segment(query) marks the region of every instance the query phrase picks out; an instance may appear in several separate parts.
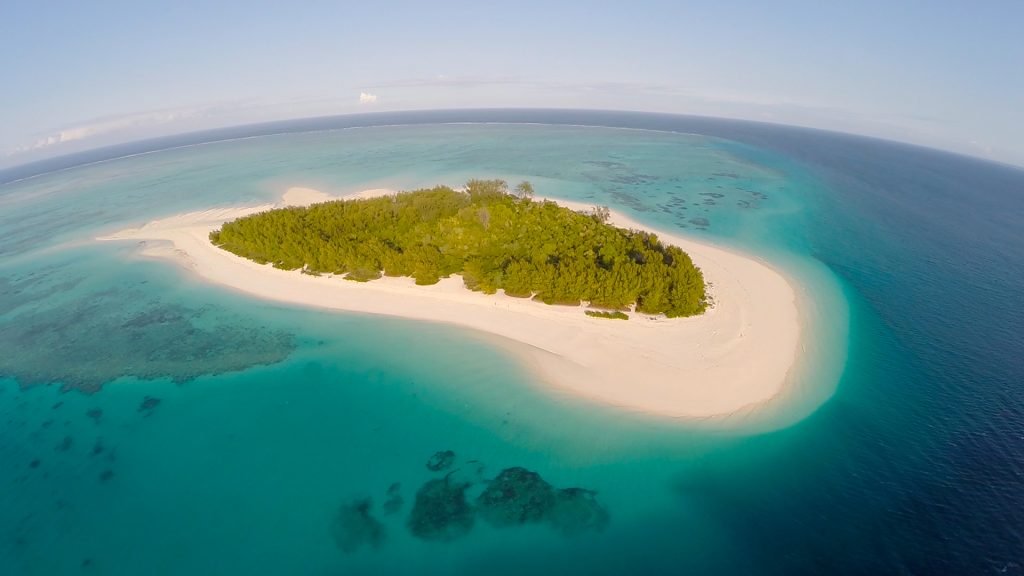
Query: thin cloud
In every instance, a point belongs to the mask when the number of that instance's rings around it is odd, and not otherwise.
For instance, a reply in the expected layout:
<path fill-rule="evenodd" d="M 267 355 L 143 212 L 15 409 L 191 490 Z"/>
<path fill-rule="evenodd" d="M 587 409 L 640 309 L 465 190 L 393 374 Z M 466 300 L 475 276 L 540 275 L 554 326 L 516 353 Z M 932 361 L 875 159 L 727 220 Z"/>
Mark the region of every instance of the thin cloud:
<path fill-rule="evenodd" d="M 205 116 L 206 110 L 199 108 L 183 108 L 143 112 L 124 116 L 100 119 L 85 123 L 70 126 L 40 137 L 30 143 L 18 146 L 7 151 L 7 155 L 12 155 L 40 150 L 103 135 L 129 130 L 156 126 L 173 123 L 185 119 Z"/>
<path fill-rule="evenodd" d="M 518 77 L 506 76 L 453 76 L 440 74 L 430 77 L 421 77 L 405 78 L 387 82 L 377 83 L 373 87 L 394 88 L 446 87 L 466 87 L 496 85 L 519 84 L 528 85 L 542 83 Z"/>
<path fill-rule="evenodd" d="M 362 105 L 371 105 L 376 103 L 378 99 L 378 95 L 365 92 L 361 92 L 359 98 L 359 103 Z"/>

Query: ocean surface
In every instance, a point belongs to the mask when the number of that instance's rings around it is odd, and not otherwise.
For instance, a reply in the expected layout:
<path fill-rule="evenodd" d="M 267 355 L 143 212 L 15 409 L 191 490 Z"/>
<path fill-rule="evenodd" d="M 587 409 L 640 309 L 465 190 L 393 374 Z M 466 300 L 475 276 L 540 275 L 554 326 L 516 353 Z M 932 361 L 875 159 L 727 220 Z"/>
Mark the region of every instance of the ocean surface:
<path fill-rule="evenodd" d="M 244 127 L 128 145 L 0 172 L 0 305 L 0 574 L 194 575 L 217 574 L 1023 574 L 1024 556 L 1024 170 L 941 152 L 832 133 L 744 122 L 637 113 L 524 110 L 479 110 L 366 115 Z M 136 243 L 94 241 L 95 237 L 183 211 L 275 201 L 291 185 L 341 194 L 367 188 L 458 185 L 473 177 L 532 181 L 538 194 L 611 206 L 651 226 L 742 250 L 779 268 L 799 285 L 806 347 L 783 396 L 759 409 L 708 422 L 655 419 L 578 400 L 535 383 L 510 353 L 486 336 L 449 326 L 277 305 L 204 284 L 169 263 L 142 258 Z M 527 506 L 496 511 L 486 505 L 500 492 L 530 494 Z"/>

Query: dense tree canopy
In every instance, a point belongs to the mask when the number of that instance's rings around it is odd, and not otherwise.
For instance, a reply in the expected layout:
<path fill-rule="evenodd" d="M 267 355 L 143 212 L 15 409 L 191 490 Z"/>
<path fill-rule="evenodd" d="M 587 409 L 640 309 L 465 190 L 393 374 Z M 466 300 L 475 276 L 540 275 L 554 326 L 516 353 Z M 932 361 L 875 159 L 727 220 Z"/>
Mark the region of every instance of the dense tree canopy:
<path fill-rule="evenodd" d="M 467 288 L 492 294 L 501 289 L 511 296 L 531 297 L 549 304 L 579 304 L 582 300 L 597 308 L 625 310 L 635 306 L 635 311 L 672 317 L 699 314 L 706 308 L 705 286 L 701 272 L 681 248 L 663 245 L 655 235 L 641 231 L 620 229 L 604 223 L 607 208 L 591 214 L 578 213 L 548 201 L 532 201 L 533 187 L 526 182 L 516 187 L 517 195 L 511 195 L 505 182 L 498 180 L 471 180 L 465 192 L 439 187 L 372 199 L 327 202 L 306 207 L 286 207 L 249 216 L 227 223 L 209 235 L 213 243 L 235 254 L 283 269 L 300 269 L 308 273 L 345 274 L 346 279 L 366 281 L 386 276 L 413 276 L 418 284 L 434 284 L 441 278 L 460 273 Z"/>

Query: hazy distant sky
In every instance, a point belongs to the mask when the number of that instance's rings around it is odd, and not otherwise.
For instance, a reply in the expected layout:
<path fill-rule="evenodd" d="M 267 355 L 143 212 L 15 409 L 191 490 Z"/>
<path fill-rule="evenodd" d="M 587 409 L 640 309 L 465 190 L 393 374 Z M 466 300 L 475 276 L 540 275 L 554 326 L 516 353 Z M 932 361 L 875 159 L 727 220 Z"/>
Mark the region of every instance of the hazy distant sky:
<path fill-rule="evenodd" d="M 1024 0 L 943 1 L 859 0 L 656 2 L 385 1 L 343 2 L 193 2 L 0 0 L 0 167 L 125 140 L 248 122 L 365 111 L 469 107 L 557 107 L 643 110 L 751 119 L 845 131 L 916 143 L 1024 166 Z"/>

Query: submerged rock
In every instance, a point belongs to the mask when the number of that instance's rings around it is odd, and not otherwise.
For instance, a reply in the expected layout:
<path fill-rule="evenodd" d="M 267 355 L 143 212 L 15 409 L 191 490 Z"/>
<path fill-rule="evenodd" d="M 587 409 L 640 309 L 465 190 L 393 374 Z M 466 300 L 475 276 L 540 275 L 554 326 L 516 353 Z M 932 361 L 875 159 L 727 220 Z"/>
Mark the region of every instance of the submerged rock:
<path fill-rule="evenodd" d="M 161 403 L 161 399 L 149 396 L 145 396 L 140 405 L 137 412 L 145 413 L 148 417 L 148 415 L 152 414 L 153 410 Z"/>
<path fill-rule="evenodd" d="M 542 479 L 540 475 L 521 467 L 512 467 L 504 470 L 492 480 L 476 500 L 476 504 L 481 517 L 493 526 L 501 527 L 540 522 L 544 520 L 549 511 L 555 504 L 555 491 L 551 484 Z"/>
<path fill-rule="evenodd" d="M 372 501 L 368 498 L 355 500 L 342 506 L 331 525 L 330 531 L 338 548 L 346 553 L 354 552 L 364 545 L 374 548 L 378 547 L 383 541 L 385 537 L 384 525 L 371 515 Z"/>
<path fill-rule="evenodd" d="M 417 492 L 414 504 L 406 525 L 414 537 L 426 540 L 443 541 L 451 541 L 463 536 L 469 532 L 474 522 L 474 513 L 466 499 L 465 493 L 470 484 L 450 481 L 450 477 L 428 481 Z"/>
<path fill-rule="evenodd" d="M 567 535 L 572 535 L 587 531 L 602 531 L 607 527 L 610 517 L 607 511 L 596 499 L 596 492 L 580 488 L 568 488 L 556 490 L 554 504 L 547 513 L 547 520 L 554 528 Z"/>
<path fill-rule="evenodd" d="M 596 500 L 596 492 L 580 488 L 556 489 L 535 472 L 519 467 L 504 469 L 475 500 L 480 517 L 495 527 L 504 527 L 534 523 L 545 523 L 566 535 L 572 535 L 587 531 L 601 531 L 609 524 L 609 512 Z"/>
<path fill-rule="evenodd" d="M 432 471 L 441 471 L 450 468 L 454 461 L 456 456 L 454 452 L 450 450 L 446 450 L 442 451 L 439 451 L 429 458 L 426 464 L 427 468 Z"/>
<path fill-rule="evenodd" d="M 86 415 L 90 418 L 98 425 L 103 415 L 103 410 L 98 408 L 87 410 Z"/>
<path fill-rule="evenodd" d="M 402 507 L 404 503 L 404 499 L 401 494 L 401 485 L 398 481 L 389 486 L 387 493 L 388 498 L 381 507 L 386 515 L 390 515 L 398 512 Z"/>

